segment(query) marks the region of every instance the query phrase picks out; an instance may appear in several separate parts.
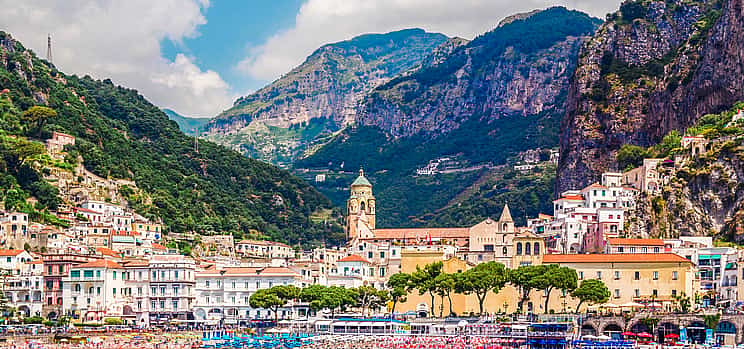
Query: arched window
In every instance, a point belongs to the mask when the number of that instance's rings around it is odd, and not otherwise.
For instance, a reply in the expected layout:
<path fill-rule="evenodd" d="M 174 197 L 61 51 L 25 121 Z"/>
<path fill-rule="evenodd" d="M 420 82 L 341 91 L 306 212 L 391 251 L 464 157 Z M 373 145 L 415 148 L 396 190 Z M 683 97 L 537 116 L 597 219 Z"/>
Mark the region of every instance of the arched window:
<path fill-rule="evenodd" d="M 504 232 L 508 231 L 508 225 L 507 223 L 503 223 L 502 227 L 502 231 Z"/>
<path fill-rule="evenodd" d="M 534 243 L 534 255 L 539 255 L 540 253 L 540 247 L 539 243 L 535 242 L 537 243 Z"/>
<path fill-rule="evenodd" d="M 365 202 L 362 201 L 360 205 L 360 209 L 361 211 L 365 211 Z"/>
<path fill-rule="evenodd" d="M 502 253 L 505 257 L 507 255 L 508 251 L 507 252 L 507 247 L 503 247 L 502 249 Z"/>
<path fill-rule="evenodd" d="M 526 242 L 525 245 L 525 255 L 530 255 L 532 251 L 531 250 L 531 246 L 530 242 Z"/>
<path fill-rule="evenodd" d="M 506 234 L 503 234 L 502 237 L 502 243 L 505 243 L 506 241 Z"/>
<path fill-rule="evenodd" d="M 80 292 L 81 288 L 80 284 L 75 284 L 74 290 L 77 292 Z"/>
<path fill-rule="evenodd" d="M 522 253 L 522 243 L 520 242 L 518 242 L 516 246 L 517 246 L 516 250 L 517 249 L 516 253 L 517 255 L 521 255 Z"/>

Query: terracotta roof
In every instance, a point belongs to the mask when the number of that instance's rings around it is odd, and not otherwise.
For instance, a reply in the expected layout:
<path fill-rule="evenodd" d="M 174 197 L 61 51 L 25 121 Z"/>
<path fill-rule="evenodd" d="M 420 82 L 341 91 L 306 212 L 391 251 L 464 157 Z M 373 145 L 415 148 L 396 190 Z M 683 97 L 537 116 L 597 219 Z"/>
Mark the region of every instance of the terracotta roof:
<path fill-rule="evenodd" d="M 543 264 L 560 263 L 679 263 L 683 262 L 692 263 L 685 258 L 675 254 L 669 253 L 647 253 L 645 254 L 547 254 L 543 256 Z"/>
<path fill-rule="evenodd" d="M 124 268 L 120 264 L 110 260 L 101 259 L 85 263 L 78 265 L 72 267 L 74 268 L 99 268 L 120 269 Z"/>
<path fill-rule="evenodd" d="M 607 189 L 607 187 L 599 184 L 598 183 L 594 183 L 588 186 L 581 190 L 583 191 L 591 189 Z"/>
<path fill-rule="evenodd" d="M 665 246 L 664 241 L 660 239 L 649 239 L 627 238 L 608 238 L 608 244 L 613 245 L 624 245 L 645 246 Z"/>
<path fill-rule="evenodd" d="M 12 249 L 14 250 L 0 250 L 0 256 L 16 256 L 26 251 L 24 250 L 18 250 Z"/>
<path fill-rule="evenodd" d="M 405 239 L 428 238 L 430 234 L 431 238 L 469 238 L 469 228 L 403 228 L 399 229 L 374 229 L 374 239 Z"/>
<path fill-rule="evenodd" d="M 553 201 L 567 200 L 578 201 L 583 201 L 584 199 L 582 196 L 578 195 L 567 195 Z"/>
<path fill-rule="evenodd" d="M 120 257 L 120 253 L 117 252 L 109 248 L 103 247 L 98 247 L 97 249 L 96 247 L 96 252 L 101 253 L 102 255 L 114 257 Z"/>
<path fill-rule="evenodd" d="M 254 267 L 230 267 L 222 269 L 218 269 L 213 266 L 211 266 L 196 274 L 197 277 L 203 277 L 222 274 L 229 275 L 256 276 L 296 276 L 300 274 L 289 268 L 283 267 L 268 267 L 264 268 Z"/>
<path fill-rule="evenodd" d="M 362 257 L 358 255 L 351 255 L 338 260 L 337 259 L 337 263 L 340 262 L 357 262 L 370 263 L 369 261 Z"/>
<path fill-rule="evenodd" d="M 123 261 L 121 264 L 125 267 L 145 267 L 149 266 L 149 261 L 145 260 L 126 260 L 128 261 Z"/>
<path fill-rule="evenodd" d="M 73 208 L 73 211 L 78 212 L 83 212 L 95 214 L 102 214 L 102 213 L 92 210 L 80 207 L 77 207 Z"/>
<path fill-rule="evenodd" d="M 158 243 L 154 243 L 154 241 L 151 245 L 151 247 L 154 249 L 161 250 L 165 250 L 168 249 L 164 246 Z"/>

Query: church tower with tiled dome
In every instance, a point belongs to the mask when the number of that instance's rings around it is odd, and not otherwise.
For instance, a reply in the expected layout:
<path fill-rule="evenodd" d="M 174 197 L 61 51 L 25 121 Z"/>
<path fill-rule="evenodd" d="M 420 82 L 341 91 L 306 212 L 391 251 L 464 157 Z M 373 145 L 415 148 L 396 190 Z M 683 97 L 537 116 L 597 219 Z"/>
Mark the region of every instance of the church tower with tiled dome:
<path fill-rule="evenodd" d="M 368 237 L 359 235 L 369 235 L 375 228 L 375 215 L 376 205 L 375 198 L 372 191 L 372 185 L 364 175 L 364 170 L 360 168 L 359 175 L 350 187 L 350 196 L 347 202 L 347 221 L 346 225 L 347 239 L 351 240 L 360 237 Z"/>

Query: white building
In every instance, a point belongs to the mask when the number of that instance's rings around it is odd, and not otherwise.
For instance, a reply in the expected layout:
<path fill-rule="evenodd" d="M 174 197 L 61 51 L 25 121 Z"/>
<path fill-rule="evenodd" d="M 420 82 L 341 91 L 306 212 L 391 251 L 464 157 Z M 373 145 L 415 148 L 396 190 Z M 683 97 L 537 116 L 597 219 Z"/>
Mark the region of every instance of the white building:
<path fill-rule="evenodd" d="M 247 267 L 218 268 L 212 267 L 196 273 L 196 299 L 194 307 L 194 317 L 197 322 L 208 325 L 229 324 L 245 324 L 251 319 L 267 319 L 275 317 L 269 310 L 252 308 L 249 303 L 251 295 L 260 289 L 266 289 L 274 286 L 287 285 L 301 287 L 301 279 L 300 274 L 293 270 L 285 267 L 269 267 L 265 268 Z M 297 315 L 291 304 L 279 311 L 279 318 L 289 318 Z"/>
<path fill-rule="evenodd" d="M 16 249 L 18 250 L 0 250 L 0 270 L 4 273 L 8 273 L 14 275 L 19 275 L 22 271 L 26 269 L 26 264 L 31 262 L 33 259 L 32 255 L 28 252 L 24 250 Z"/>
<path fill-rule="evenodd" d="M 119 264 L 110 260 L 101 259 L 94 261 L 72 266 L 68 275 L 62 278 L 63 290 L 63 313 L 69 314 L 83 322 L 96 322 L 100 323 L 106 318 L 111 317 L 118 318 L 122 316 L 127 300 L 125 293 L 126 282 L 124 273 L 125 269 Z"/>
<path fill-rule="evenodd" d="M 41 260 L 20 262 L 20 272 L 4 277 L 2 288 L 7 301 L 21 313 L 25 316 L 41 316 L 44 302 L 43 299 L 43 265 Z"/>
<path fill-rule="evenodd" d="M 149 261 L 150 273 L 150 296 L 149 325 L 166 324 L 172 321 L 185 321 L 192 317 L 192 309 L 194 298 L 195 272 L 195 264 L 193 259 L 182 255 L 167 254 L 163 255 L 153 255 Z"/>

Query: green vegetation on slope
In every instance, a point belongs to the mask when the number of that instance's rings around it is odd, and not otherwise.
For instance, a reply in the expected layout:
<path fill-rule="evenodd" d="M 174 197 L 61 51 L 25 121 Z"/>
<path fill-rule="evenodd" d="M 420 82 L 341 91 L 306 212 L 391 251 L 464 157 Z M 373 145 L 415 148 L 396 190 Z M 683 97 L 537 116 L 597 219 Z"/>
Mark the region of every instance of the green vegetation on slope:
<path fill-rule="evenodd" d="M 181 131 L 188 135 L 193 135 L 197 134 L 201 127 L 212 119 L 208 118 L 197 118 L 185 117 L 170 109 L 163 109 L 163 112 L 167 115 L 170 120 L 175 121 L 178 125 Z"/>
<path fill-rule="evenodd" d="M 308 218 L 313 212 L 330 208 L 330 202 L 309 185 L 285 171 L 264 163 L 249 159 L 210 142 L 200 142 L 198 153 L 193 146 L 194 140 L 180 132 L 175 122 L 169 121 L 166 115 L 134 90 L 114 85 L 110 80 L 97 81 L 90 78 L 65 75 L 37 57 L 5 33 L 0 33 L 3 60 L 0 69 L 0 88 L 5 89 L 16 108 L 26 110 L 38 104 L 46 104 L 58 114 L 43 125 L 41 135 L 44 139 L 54 129 L 75 135 L 78 139 L 70 154 L 83 156 L 85 167 L 100 176 L 132 179 L 153 198 L 151 203 L 133 201 L 134 208 L 147 216 L 160 216 L 174 232 L 194 231 L 207 234 L 216 231 L 229 231 L 239 235 L 255 229 L 274 238 L 292 243 L 308 243 L 322 241 L 339 242 L 343 235 L 339 225 L 317 225 Z"/>

